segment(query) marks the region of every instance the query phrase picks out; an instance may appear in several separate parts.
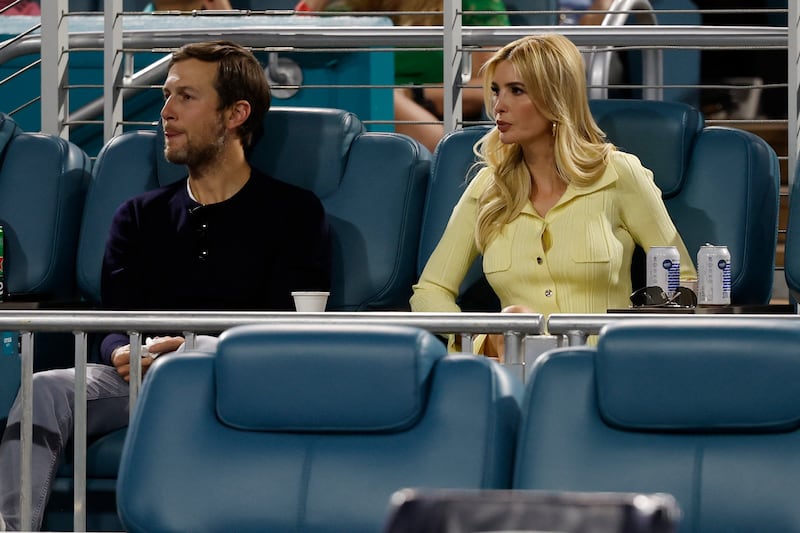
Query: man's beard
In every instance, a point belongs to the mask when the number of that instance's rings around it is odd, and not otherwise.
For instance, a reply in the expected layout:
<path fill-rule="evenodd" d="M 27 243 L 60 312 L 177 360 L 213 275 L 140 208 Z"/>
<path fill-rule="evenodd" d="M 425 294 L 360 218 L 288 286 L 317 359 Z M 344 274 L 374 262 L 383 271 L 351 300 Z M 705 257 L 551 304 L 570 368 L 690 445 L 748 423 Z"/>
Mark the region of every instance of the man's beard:
<path fill-rule="evenodd" d="M 185 165 L 191 168 L 201 168 L 217 160 L 222 151 L 227 139 L 227 130 L 219 123 L 213 140 L 201 146 L 196 146 L 188 142 L 183 149 L 170 151 L 166 146 L 164 152 L 165 157 L 169 162 L 177 164 Z"/>

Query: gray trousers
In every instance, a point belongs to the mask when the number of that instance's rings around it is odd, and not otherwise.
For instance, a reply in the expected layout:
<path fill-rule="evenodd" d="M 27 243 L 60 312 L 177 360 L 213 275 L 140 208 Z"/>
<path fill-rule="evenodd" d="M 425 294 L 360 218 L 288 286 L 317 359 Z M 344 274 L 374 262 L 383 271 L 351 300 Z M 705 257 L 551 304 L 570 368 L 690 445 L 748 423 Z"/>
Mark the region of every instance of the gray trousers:
<path fill-rule="evenodd" d="M 58 369 L 35 373 L 33 377 L 32 406 L 33 410 L 32 491 L 32 512 L 30 524 L 20 524 L 20 496 L 21 462 L 20 425 L 22 414 L 21 399 L 18 395 L 9 413 L 8 422 L 0 447 L 0 513 L 9 531 L 24 530 L 38 531 L 41 527 L 43 514 L 49 498 L 52 484 L 64 449 L 72 437 L 74 424 L 74 369 Z M 87 438 L 92 439 L 126 426 L 129 418 L 128 406 L 129 384 L 121 378 L 112 366 L 89 364 L 87 368 Z M 199 351 L 214 352 L 217 341 L 216 337 L 198 336 L 195 349 Z M 182 345 L 176 352 L 184 351 Z"/>

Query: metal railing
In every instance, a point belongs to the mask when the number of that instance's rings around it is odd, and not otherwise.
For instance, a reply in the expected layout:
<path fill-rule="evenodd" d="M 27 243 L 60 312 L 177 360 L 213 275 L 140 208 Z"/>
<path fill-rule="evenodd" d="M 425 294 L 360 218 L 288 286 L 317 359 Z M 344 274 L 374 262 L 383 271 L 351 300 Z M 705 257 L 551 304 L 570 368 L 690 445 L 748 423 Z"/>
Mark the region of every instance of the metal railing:
<path fill-rule="evenodd" d="M 717 320 L 723 318 L 727 320 L 754 319 L 769 321 L 783 320 L 796 321 L 800 327 L 800 314 L 699 314 L 683 315 L 671 313 L 613 313 L 611 314 L 552 314 L 547 319 L 547 328 L 548 334 L 563 338 L 566 345 L 571 346 L 585 345 L 589 336 L 599 335 L 605 326 L 622 321 L 636 320 L 658 319 L 702 321 Z"/>
<path fill-rule="evenodd" d="M 505 333 L 505 366 L 524 381 L 523 337 L 541 335 L 545 329 L 542 315 L 485 313 L 454 313 L 367 312 L 361 313 L 333 312 L 323 313 L 267 312 L 130 312 L 55 310 L 51 311 L 33 310 L 0 310 L 0 331 L 20 331 L 22 365 L 20 393 L 23 407 L 20 433 L 22 474 L 21 485 L 21 524 L 29 524 L 31 519 L 31 465 L 33 438 L 32 404 L 33 334 L 39 332 L 72 332 L 75 339 L 75 380 L 73 456 L 74 470 L 74 531 L 86 531 L 86 431 L 87 423 L 86 402 L 87 334 L 93 332 L 128 331 L 131 345 L 130 411 L 132 415 L 137 398 L 141 376 L 141 348 L 142 332 L 154 333 L 183 332 L 187 350 L 194 348 L 195 335 L 199 333 L 216 333 L 238 325 L 263 324 L 392 325 L 401 325 L 421 328 L 437 334 L 463 333 L 465 341 L 474 333 Z"/>
<path fill-rule="evenodd" d="M 318 313 L 270 312 L 153 312 L 4 310 L 0 312 L 0 330 L 20 331 L 22 364 L 20 391 L 23 407 L 20 435 L 22 474 L 21 486 L 22 524 L 29 523 L 31 515 L 31 463 L 33 438 L 32 417 L 33 332 L 72 332 L 75 339 L 75 409 L 73 453 L 74 489 L 74 531 L 84 531 L 86 524 L 86 394 L 87 334 L 93 332 L 126 331 L 130 337 L 131 349 L 130 413 L 136 401 L 141 377 L 140 347 L 143 333 L 183 333 L 187 350 L 193 349 L 195 335 L 201 333 L 215 333 L 243 324 L 360 325 L 401 325 L 421 328 L 436 334 L 463 334 L 466 347 L 472 334 L 489 333 L 503 333 L 505 337 L 505 366 L 524 381 L 538 356 L 545 350 L 556 347 L 558 338 L 563 338 L 567 346 L 584 345 L 589 335 L 597 335 L 609 324 L 627 320 L 660 319 L 703 321 L 725 319 L 791 320 L 800 323 L 800 314 L 685 315 L 640 313 L 632 314 L 553 314 L 546 320 L 538 314 L 373 312 L 357 313 L 338 312 Z M 532 340 L 534 349 L 524 349 L 525 340 Z"/>
<path fill-rule="evenodd" d="M 498 47 L 530 33 L 557 32 L 565 35 L 579 46 L 592 50 L 589 55 L 588 75 L 594 95 L 600 97 L 608 91 L 608 50 L 642 50 L 643 84 L 639 86 L 646 98 L 658 99 L 664 88 L 663 82 L 662 49 L 696 49 L 706 47 L 717 49 L 786 49 L 788 45 L 788 28 L 727 26 L 718 27 L 667 25 L 621 25 L 630 15 L 655 23 L 652 12 L 643 10 L 649 5 L 645 0 L 615 0 L 617 10 L 605 26 L 549 26 L 461 27 L 456 50 L 461 53 Z M 442 49 L 444 43 L 449 37 L 446 27 L 369 27 L 304 25 L 280 23 L 288 18 L 248 12 L 240 17 L 245 28 L 225 28 L 224 35 L 254 49 L 269 51 L 279 54 L 291 51 L 332 50 L 394 50 L 402 48 Z M 107 52 L 112 56 L 136 50 L 171 50 L 193 40 L 206 40 L 222 33 L 214 21 L 221 18 L 230 19 L 232 15 L 209 14 L 187 18 L 173 15 L 174 24 L 171 31 L 138 29 L 121 31 L 120 47 Z M 0 45 L 0 65 L 23 55 L 38 53 L 43 49 L 43 35 L 29 34 Z M 107 41 L 105 30 L 67 33 L 62 47 L 69 52 L 103 49 Z M 104 100 L 111 99 L 124 89 L 151 82 L 154 75 L 139 81 L 136 73 L 127 73 L 118 85 L 107 87 Z M 154 20 L 152 15 L 124 13 L 117 16 L 133 21 Z M 462 126 L 460 117 L 445 117 L 444 123 L 452 128 Z M 46 117 L 60 116 L 55 110 L 42 107 L 43 125 Z M 460 76 L 453 75 L 453 94 L 457 94 L 462 87 L 458 82 Z M 451 104 L 444 112 L 459 115 L 459 109 Z M 119 124 L 106 124 L 105 131 L 117 131 Z M 59 124 L 49 133 L 60 134 L 65 124 Z M 43 27 L 42 32 L 47 36 L 51 30 Z M 48 80 L 47 85 L 52 89 L 54 80 Z M 70 116 L 68 122 L 78 119 Z"/>

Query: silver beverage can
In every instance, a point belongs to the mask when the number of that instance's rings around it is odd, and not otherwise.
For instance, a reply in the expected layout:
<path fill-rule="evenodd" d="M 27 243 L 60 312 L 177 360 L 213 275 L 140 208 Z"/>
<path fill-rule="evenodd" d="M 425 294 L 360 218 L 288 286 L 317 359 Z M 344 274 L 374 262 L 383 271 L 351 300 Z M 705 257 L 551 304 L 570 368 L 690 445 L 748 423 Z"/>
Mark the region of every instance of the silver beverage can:
<path fill-rule="evenodd" d="M 648 250 L 646 260 L 647 267 L 646 276 L 647 286 L 660 286 L 668 296 L 672 296 L 676 291 L 680 281 L 680 256 L 676 247 L 672 246 L 653 246 Z"/>
<path fill-rule="evenodd" d="M 698 284 L 698 305 L 727 305 L 731 303 L 730 297 L 731 279 L 731 256 L 727 247 L 706 244 L 700 247 L 697 256 Z"/>

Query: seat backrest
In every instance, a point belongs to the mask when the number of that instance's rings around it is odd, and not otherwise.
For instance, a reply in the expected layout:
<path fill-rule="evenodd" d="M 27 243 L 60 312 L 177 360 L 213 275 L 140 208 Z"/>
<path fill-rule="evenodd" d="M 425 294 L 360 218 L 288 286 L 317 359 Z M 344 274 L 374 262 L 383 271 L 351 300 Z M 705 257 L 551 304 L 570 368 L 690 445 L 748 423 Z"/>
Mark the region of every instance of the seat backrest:
<path fill-rule="evenodd" d="M 419 240 L 419 250 L 417 260 L 417 275 L 421 274 L 429 258 L 441 237 L 454 207 L 463 193 L 469 180 L 474 177 L 476 157 L 473 153 L 473 146 L 490 128 L 483 126 L 473 126 L 447 133 L 438 144 L 434 153 L 426 196 L 422 227 Z M 462 295 L 482 277 L 480 257 L 473 265 L 461 286 Z"/>
<path fill-rule="evenodd" d="M 785 280 L 791 296 L 795 303 L 800 302 L 800 178 L 800 165 L 796 165 L 794 177 L 789 196 L 789 210 L 785 240 L 784 261 L 784 272 Z"/>
<path fill-rule="evenodd" d="M 350 112 L 319 108 L 274 108 L 267 113 L 262 134 L 253 145 L 248 156 L 253 166 L 276 178 L 312 190 L 324 204 L 332 231 L 333 245 L 332 290 L 327 309 L 340 310 L 406 309 L 416 275 L 415 262 L 431 156 L 418 142 L 401 134 L 365 132 L 362 122 Z M 172 183 L 188 175 L 185 167 L 167 162 L 163 156 L 163 136 L 158 130 L 127 133 L 109 141 L 98 156 L 94 170 L 95 179 L 89 192 L 82 230 L 78 266 L 79 283 L 85 297 L 92 302 L 100 302 L 100 273 L 105 242 L 114 210 L 127 198 L 155 187 Z"/>
<path fill-rule="evenodd" d="M 651 169 L 669 212 L 693 258 L 702 244 L 709 243 L 727 246 L 731 253 L 731 299 L 733 304 L 768 304 L 771 298 L 776 256 L 780 173 L 777 155 L 767 142 L 752 133 L 729 127 L 705 127 L 702 114 L 693 107 L 675 102 L 660 102 L 640 100 L 593 100 L 591 104 L 592 113 L 609 138 L 622 150 L 636 154 L 645 166 Z"/>
<path fill-rule="evenodd" d="M 680 532 L 800 531 L 800 511 L 795 502 L 800 483 L 797 453 L 800 442 L 800 360 L 797 356 L 800 334 L 798 323 L 746 319 L 733 321 L 722 318 L 706 321 L 666 319 L 622 322 L 608 327 L 601 335 L 596 348 L 563 348 L 546 353 L 538 360 L 529 381 L 516 459 L 513 487 L 519 489 L 602 491 L 663 492 L 674 495 L 683 513 Z"/>
<path fill-rule="evenodd" d="M 771 297 L 777 240 L 779 185 L 778 159 L 773 149 L 761 138 L 746 131 L 724 127 L 705 127 L 702 114 L 691 106 L 675 102 L 608 99 L 589 102 L 593 115 L 610 140 L 622 150 L 637 155 L 645 166 L 652 170 L 669 212 L 691 254 L 695 254 L 701 245 L 708 242 L 728 246 L 732 260 L 732 304 L 767 304 Z M 434 155 L 417 266 L 420 272 L 442 234 L 451 211 L 465 186 L 465 177 L 475 160 L 471 147 L 488 129 L 485 125 L 454 131 L 441 141 Z"/>
<path fill-rule="evenodd" d="M 45 303 L 73 301 L 76 297 L 75 262 L 78 232 L 86 189 L 90 176 L 91 160 L 80 148 L 59 136 L 25 132 L 7 115 L 0 113 L 0 222 L 4 236 L 3 262 L 5 299 L 10 300 L 30 300 Z M 0 355 L 0 425 L 14 400 L 20 383 L 20 358 Z M 46 348 L 53 336 L 37 334 L 35 368 L 46 367 L 57 361 L 72 361 L 63 354 L 50 354 Z M 11 353 L 15 351 L 16 335 L 2 336 L 12 342 Z"/>
<path fill-rule="evenodd" d="M 75 254 L 86 189 L 90 179 L 91 159 L 79 148 L 61 137 L 40 133 L 23 132 L 7 115 L 0 115 L 0 223 L 3 227 L 5 240 L 4 263 L 6 290 L 13 297 L 39 300 L 72 300 L 76 297 L 75 284 Z"/>
<path fill-rule="evenodd" d="M 119 515 L 127 531 L 243 531 L 380 532 L 392 493 L 403 487 L 461 488 L 496 488 L 509 487 L 521 384 L 494 361 L 469 355 L 451 355 L 433 334 L 414 328 L 395 326 L 294 325 L 240 326 L 222 334 L 216 354 L 189 354 L 160 360 L 149 370 L 126 438 L 117 486 Z"/>

